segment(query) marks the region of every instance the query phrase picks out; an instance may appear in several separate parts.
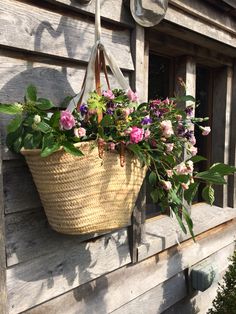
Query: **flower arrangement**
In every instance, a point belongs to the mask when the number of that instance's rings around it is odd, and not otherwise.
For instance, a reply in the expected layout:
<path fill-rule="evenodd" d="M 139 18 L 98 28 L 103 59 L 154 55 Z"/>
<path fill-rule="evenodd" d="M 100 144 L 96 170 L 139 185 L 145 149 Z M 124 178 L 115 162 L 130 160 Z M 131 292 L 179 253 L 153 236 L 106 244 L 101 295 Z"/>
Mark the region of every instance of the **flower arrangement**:
<path fill-rule="evenodd" d="M 131 90 L 126 91 L 117 89 L 103 91 L 100 96 L 96 91 L 90 93 L 86 103 L 82 103 L 72 112 L 66 109 L 62 110 L 54 106 L 50 100 L 37 97 L 37 89 L 32 84 L 27 88 L 24 103 L 6 104 L 0 104 L 0 112 L 16 115 L 7 127 L 8 133 L 6 141 L 9 149 L 19 153 L 21 149 L 41 149 L 41 156 L 46 157 L 54 153 L 62 146 L 67 153 L 82 157 L 82 152 L 75 144 L 80 142 L 95 141 L 99 149 L 99 155 L 102 159 L 104 150 L 117 151 L 121 154 L 121 167 L 125 162 L 125 150 L 131 151 L 149 170 L 148 178 L 151 188 L 151 196 L 154 203 L 158 203 L 163 210 L 170 209 L 176 217 L 183 231 L 187 233 L 186 224 L 193 238 L 193 224 L 189 214 L 184 204 L 184 200 L 191 205 L 201 183 L 205 184 L 202 193 L 203 199 L 212 205 L 214 201 L 214 184 L 226 184 L 224 176 L 234 173 L 236 168 L 220 163 L 214 164 L 207 171 L 199 172 L 194 171 L 194 164 L 206 158 L 197 155 L 196 139 L 194 133 L 194 128 L 200 128 L 203 136 L 209 135 L 210 127 L 204 125 L 209 118 L 194 118 L 194 112 L 195 98 L 187 95 L 180 97 L 152 100 L 146 103 L 138 104 L 138 95 Z M 187 101 L 192 103 L 183 110 L 179 109 L 177 103 Z"/>

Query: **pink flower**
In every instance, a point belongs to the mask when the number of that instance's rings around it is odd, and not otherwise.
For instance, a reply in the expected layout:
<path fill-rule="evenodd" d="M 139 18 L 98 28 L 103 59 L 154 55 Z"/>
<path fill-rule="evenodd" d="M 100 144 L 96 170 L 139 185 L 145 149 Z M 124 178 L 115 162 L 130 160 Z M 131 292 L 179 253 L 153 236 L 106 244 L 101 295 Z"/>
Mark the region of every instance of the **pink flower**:
<path fill-rule="evenodd" d="M 133 143 L 137 144 L 138 143 L 143 140 L 144 130 L 140 128 L 136 127 L 132 127 L 132 129 L 130 133 L 130 142 Z"/>
<path fill-rule="evenodd" d="M 166 152 L 171 152 L 172 151 L 174 147 L 174 143 L 169 143 L 165 144 L 166 146 Z"/>
<path fill-rule="evenodd" d="M 166 170 L 167 175 L 168 177 L 172 177 L 173 175 L 173 170 Z"/>
<path fill-rule="evenodd" d="M 108 144 L 108 148 L 112 151 L 116 150 L 115 149 L 115 145 L 116 147 L 115 143 L 111 142 Z"/>
<path fill-rule="evenodd" d="M 189 184 L 187 183 L 181 183 L 181 185 L 183 189 L 184 190 L 188 190 L 189 188 Z"/>
<path fill-rule="evenodd" d="M 163 188 L 167 191 L 169 191 L 172 187 L 172 183 L 169 181 L 163 181 L 165 180 L 161 181 Z"/>
<path fill-rule="evenodd" d="M 189 140 L 189 144 L 190 143 L 193 145 L 197 144 L 196 143 L 196 139 L 194 135 L 192 135 Z"/>
<path fill-rule="evenodd" d="M 113 90 L 106 90 L 108 91 L 103 91 L 103 96 L 111 100 L 113 100 L 115 97 L 112 91 Z"/>
<path fill-rule="evenodd" d="M 207 136 L 211 131 L 211 129 L 208 125 L 207 127 L 201 127 L 200 129 L 202 130 L 202 134 L 203 136 Z"/>
<path fill-rule="evenodd" d="M 172 124 L 171 120 L 165 120 L 160 123 L 160 124 L 163 134 L 164 137 L 168 138 L 173 134 L 174 134 L 172 126 Z"/>
<path fill-rule="evenodd" d="M 189 171 L 187 167 L 183 161 L 182 163 L 181 163 L 174 168 L 175 169 L 177 174 L 180 175 L 185 175 L 189 174 Z"/>
<path fill-rule="evenodd" d="M 147 139 L 149 138 L 151 133 L 149 129 L 146 129 L 144 133 L 144 138 Z"/>
<path fill-rule="evenodd" d="M 130 101 L 133 102 L 137 102 L 138 100 L 138 96 L 136 92 L 133 92 L 130 88 L 127 93 L 127 95 Z"/>
<path fill-rule="evenodd" d="M 182 119 L 182 115 L 178 114 L 177 116 L 176 114 L 176 119 L 177 121 L 181 121 Z"/>
<path fill-rule="evenodd" d="M 195 156 L 197 154 L 198 150 L 198 148 L 194 146 L 190 146 L 189 150 L 192 156 Z"/>
<path fill-rule="evenodd" d="M 60 116 L 60 127 L 63 129 L 68 130 L 72 129 L 75 125 L 75 120 L 73 116 L 70 111 L 66 110 L 65 111 L 61 111 Z"/>
<path fill-rule="evenodd" d="M 164 100 L 163 99 L 163 103 L 166 104 L 170 104 L 170 101 L 168 97 Z"/>
<path fill-rule="evenodd" d="M 86 135 L 86 129 L 85 129 L 81 127 L 79 128 L 75 128 L 74 131 L 74 135 L 77 137 L 82 137 Z"/>

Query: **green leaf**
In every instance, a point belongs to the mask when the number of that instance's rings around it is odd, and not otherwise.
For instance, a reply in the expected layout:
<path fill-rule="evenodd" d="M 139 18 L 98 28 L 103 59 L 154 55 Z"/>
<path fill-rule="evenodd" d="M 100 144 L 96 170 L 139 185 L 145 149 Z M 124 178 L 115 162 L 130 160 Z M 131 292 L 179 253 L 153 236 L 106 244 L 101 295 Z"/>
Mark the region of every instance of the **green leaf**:
<path fill-rule="evenodd" d="M 63 146 L 66 152 L 71 154 L 75 156 L 83 156 L 83 153 L 72 144 L 69 142 L 63 142 Z"/>
<path fill-rule="evenodd" d="M 152 191 L 151 190 L 150 195 L 153 201 L 153 203 L 157 203 L 159 199 L 159 195 L 157 189 L 156 189 Z"/>
<path fill-rule="evenodd" d="M 225 175 L 234 174 L 232 173 L 236 172 L 236 168 L 232 166 L 227 165 L 222 163 L 215 163 L 217 164 L 213 164 L 210 168 L 209 171 L 212 172 L 216 172 L 223 176 Z"/>
<path fill-rule="evenodd" d="M 48 133 L 52 131 L 52 130 L 51 126 L 46 123 L 47 122 L 42 121 L 41 122 L 37 124 L 35 128 L 40 131 L 44 133 Z"/>
<path fill-rule="evenodd" d="M 0 113 L 8 114 L 10 115 L 21 114 L 22 112 L 22 107 L 18 104 L 0 104 Z"/>
<path fill-rule="evenodd" d="M 23 128 L 21 125 L 18 129 L 13 132 L 7 134 L 6 141 L 6 143 L 9 149 L 15 151 L 15 149 L 14 147 L 18 148 L 16 147 L 18 147 L 17 143 L 20 143 L 16 141 L 18 140 L 17 139 L 22 137 L 23 132 Z M 13 143 L 17 142 L 16 144 Z M 21 140 L 22 142 L 22 139 Z"/>
<path fill-rule="evenodd" d="M 202 191 L 202 196 L 205 201 L 211 205 L 213 205 L 215 199 L 214 194 L 214 190 L 211 185 L 207 185 L 207 187 L 206 185 Z"/>
<path fill-rule="evenodd" d="M 59 126 L 60 115 L 60 111 L 56 111 L 51 117 L 49 123 L 52 128 L 57 129 Z"/>
<path fill-rule="evenodd" d="M 42 134 L 41 132 L 37 132 L 37 131 L 33 133 L 33 142 L 34 148 L 40 148 L 42 143 Z"/>
<path fill-rule="evenodd" d="M 156 173 L 152 171 L 149 176 L 149 182 L 151 186 L 155 187 L 156 186 L 157 178 Z"/>
<path fill-rule="evenodd" d="M 23 146 L 22 136 L 21 138 L 21 136 L 17 138 L 13 144 L 13 150 L 17 153 L 21 152 L 20 151 Z"/>
<path fill-rule="evenodd" d="M 38 109 L 43 110 L 48 110 L 54 107 L 53 103 L 50 100 L 42 98 L 39 98 L 36 103 L 35 105 Z"/>
<path fill-rule="evenodd" d="M 195 236 L 193 232 L 193 223 L 191 218 L 187 210 L 183 207 L 182 210 L 183 216 L 186 222 L 190 233 L 194 241 L 195 241 Z"/>
<path fill-rule="evenodd" d="M 185 225 L 184 225 L 182 220 L 180 216 L 179 215 L 179 208 L 175 206 L 171 206 L 171 208 L 174 213 L 179 224 L 179 225 L 184 233 L 187 234 L 187 231 Z"/>
<path fill-rule="evenodd" d="M 52 154 L 57 151 L 60 147 L 60 144 L 55 142 L 54 144 L 49 147 L 45 147 L 41 152 L 41 157 L 46 157 Z"/>
<path fill-rule="evenodd" d="M 191 205 L 194 198 L 197 192 L 199 187 L 199 183 L 197 182 L 193 182 L 195 183 L 190 184 L 188 189 L 184 191 L 184 197 L 188 204 Z"/>
<path fill-rule="evenodd" d="M 31 85 L 28 86 L 26 90 L 26 94 L 25 97 L 27 101 L 31 101 L 33 102 L 37 101 L 37 90 L 35 86 L 31 84 Z"/>
<path fill-rule="evenodd" d="M 102 120 L 100 124 L 104 127 L 106 127 L 113 126 L 114 124 L 114 119 L 112 115 L 105 115 Z"/>
<path fill-rule="evenodd" d="M 8 123 L 7 130 L 9 133 L 14 132 L 19 128 L 22 122 L 22 117 L 23 119 L 22 115 L 17 115 L 9 124 Z"/>
<path fill-rule="evenodd" d="M 23 144 L 24 146 L 24 148 L 29 149 L 33 149 L 34 147 L 33 138 L 33 134 L 28 133 L 24 138 Z"/>
<path fill-rule="evenodd" d="M 212 172 L 209 170 L 207 171 L 201 172 L 195 175 L 195 178 L 197 178 L 213 184 L 225 184 L 227 183 L 224 179 L 222 175 L 217 172 Z"/>
<path fill-rule="evenodd" d="M 194 156 L 187 160 L 191 160 L 193 163 L 197 163 L 201 161 L 208 160 L 204 157 L 199 155 L 195 155 L 197 156 Z"/>

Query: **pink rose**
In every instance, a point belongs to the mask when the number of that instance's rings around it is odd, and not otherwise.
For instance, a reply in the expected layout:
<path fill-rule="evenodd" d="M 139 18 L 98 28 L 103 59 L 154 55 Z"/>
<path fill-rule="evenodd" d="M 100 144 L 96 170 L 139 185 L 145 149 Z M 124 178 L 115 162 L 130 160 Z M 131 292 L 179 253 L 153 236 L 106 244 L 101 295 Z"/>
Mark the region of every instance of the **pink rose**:
<path fill-rule="evenodd" d="M 78 128 L 75 128 L 74 131 L 74 135 L 77 137 L 82 137 L 86 135 L 86 129 L 85 129 L 82 127 Z"/>
<path fill-rule="evenodd" d="M 164 137 L 168 138 L 173 134 L 174 134 L 172 126 L 172 124 L 171 120 L 165 120 L 160 123 L 160 124 L 163 134 Z"/>
<path fill-rule="evenodd" d="M 200 129 L 202 130 L 202 134 L 203 136 L 207 136 L 211 131 L 211 129 L 208 125 L 208 127 L 201 127 Z"/>
<path fill-rule="evenodd" d="M 140 128 L 136 127 L 132 127 L 132 129 L 130 133 L 130 142 L 133 143 L 137 144 L 138 143 L 143 140 L 144 130 Z"/>
<path fill-rule="evenodd" d="M 190 146 L 189 150 L 192 156 L 195 156 L 197 154 L 198 150 L 198 148 L 194 146 Z"/>
<path fill-rule="evenodd" d="M 127 93 L 127 95 L 130 101 L 133 102 L 137 102 L 138 100 L 138 96 L 136 92 L 133 92 L 130 88 Z"/>
<path fill-rule="evenodd" d="M 151 133 L 149 129 L 146 129 L 144 133 L 144 138 L 147 139 L 149 138 Z"/>
<path fill-rule="evenodd" d="M 163 103 L 166 104 L 170 104 L 170 101 L 168 97 L 164 100 L 163 99 Z"/>
<path fill-rule="evenodd" d="M 73 116 L 70 111 L 66 110 L 65 111 L 61 111 L 60 116 L 60 125 L 61 129 L 69 130 L 73 128 L 75 125 L 75 120 Z"/>
<path fill-rule="evenodd" d="M 166 152 L 171 152 L 172 151 L 174 147 L 174 143 L 169 143 L 165 144 L 166 148 Z"/>
<path fill-rule="evenodd" d="M 169 191 L 172 187 L 172 183 L 169 181 L 163 181 L 165 180 L 161 181 L 163 188 L 167 191 Z"/>
<path fill-rule="evenodd" d="M 113 90 L 106 90 L 108 91 L 103 91 L 103 96 L 111 100 L 113 100 L 115 97 L 112 91 Z"/>

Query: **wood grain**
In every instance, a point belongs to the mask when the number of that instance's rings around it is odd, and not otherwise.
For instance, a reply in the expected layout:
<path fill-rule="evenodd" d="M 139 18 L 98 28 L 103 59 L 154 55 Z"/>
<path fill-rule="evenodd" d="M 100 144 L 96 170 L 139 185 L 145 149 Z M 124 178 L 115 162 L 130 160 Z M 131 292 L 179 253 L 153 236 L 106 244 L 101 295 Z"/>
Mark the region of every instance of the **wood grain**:
<path fill-rule="evenodd" d="M 101 15 L 102 19 L 110 21 L 119 23 L 120 25 L 124 25 L 130 27 L 134 27 L 135 23 L 132 17 L 128 6 L 124 5 L 124 1 L 120 0 L 101 0 Z M 62 0 L 46 0 L 43 2 L 48 2 L 58 6 L 63 4 L 63 8 L 67 9 L 68 10 L 73 10 L 89 15 L 89 14 L 94 15 L 95 11 L 95 1 L 92 1 L 87 5 L 80 4 L 80 1 Z"/>
<path fill-rule="evenodd" d="M 7 265 L 10 266 L 37 258 L 44 255 L 51 254 L 60 250 L 62 246 L 67 248 L 77 246 L 82 242 L 89 239 L 97 237 L 102 234 L 89 234 L 74 236 L 64 235 L 56 232 L 49 226 L 43 209 L 39 208 L 31 211 L 25 211 L 21 213 L 12 214 L 6 216 L 6 243 Z"/>
<path fill-rule="evenodd" d="M 140 245 L 138 249 L 138 260 L 140 261 L 158 253 L 176 244 L 177 241 L 181 242 L 190 238 L 189 234 L 185 235 L 181 230 L 176 220 L 167 216 L 165 216 L 159 219 L 151 219 L 146 222 L 146 242 Z M 191 215 L 194 225 L 194 232 L 196 236 L 207 231 L 223 223 L 236 218 L 236 210 L 231 208 L 227 208 L 223 209 L 215 206 L 211 207 L 210 205 L 204 203 L 200 203 L 192 206 Z"/>
<path fill-rule="evenodd" d="M 2 159 L 1 148 L 0 151 L 0 314 L 7 314 L 7 302 L 6 281 L 6 262 L 5 241 L 5 224 L 4 207 L 4 203 L 3 182 L 3 176 L 2 163 Z M 0 144 L 0 149 L 1 147 L 1 142 Z"/>
<path fill-rule="evenodd" d="M 87 62 L 89 60 L 91 49 L 94 43 L 94 22 L 83 16 L 77 15 L 67 15 L 65 11 L 63 15 L 21 2 L 10 0 L 6 0 L 1 4 L 0 13 L 0 44 L 6 46 L 47 54 L 59 57 L 63 57 Z M 116 56 L 116 61 L 121 68 L 133 70 L 133 64 L 130 49 L 130 31 L 124 28 L 118 28 L 111 25 L 109 28 L 102 28 L 102 41 Z"/>
<path fill-rule="evenodd" d="M 94 240 L 79 244 L 75 243 L 68 246 L 68 245 L 61 243 L 61 248 L 54 253 L 37 258 L 25 263 L 20 264 L 7 270 L 7 284 L 9 300 L 9 309 L 10 313 L 18 313 L 52 298 L 105 274 L 123 266 L 131 262 L 127 238 L 127 230 L 124 229 Z"/>
<path fill-rule="evenodd" d="M 181 297 L 181 290 L 178 296 L 178 289 L 182 289 L 184 283 L 180 280 L 179 285 L 169 285 L 167 281 L 176 276 L 182 276 L 182 271 L 187 268 L 197 263 L 218 251 L 217 255 L 212 257 L 221 270 L 221 264 L 227 263 L 226 255 L 232 252 L 234 244 L 232 232 L 235 233 L 235 223 L 225 227 L 225 229 L 219 228 L 213 233 L 209 233 L 198 238 L 195 245 L 192 241 L 188 241 L 180 247 L 176 247 L 160 254 L 145 260 L 135 265 L 130 266 L 126 266 L 99 278 L 52 300 L 27 312 L 27 314 L 40 314 L 44 313 L 57 314 L 64 314 L 65 312 L 69 314 L 79 313 L 83 314 L 88 313 L 97 314 L 111 313 L 121 308 L 134 309 L 136 310 L 130 313 L 146 313 L 150 302 L 151 313 L 160 313 L 153 311 L 159 307 L 164 308 L 171 305 L 176 300 L 169 296 L 170 290 L 175 288 L 177 296 Z M 166 303 L 162 302 L 165 298 L 161 296 L 166 296 Z M 128 314 L 124 310 L 123 314 Z"/>

